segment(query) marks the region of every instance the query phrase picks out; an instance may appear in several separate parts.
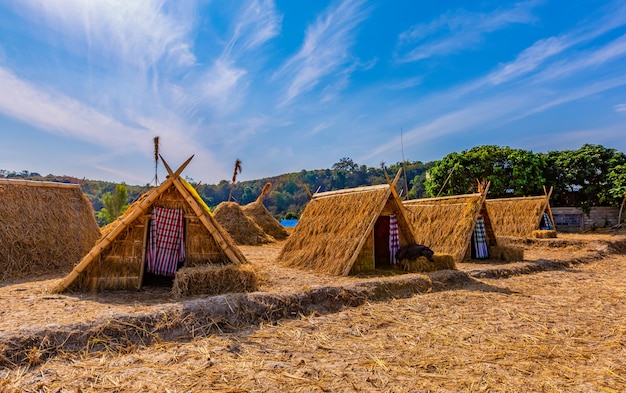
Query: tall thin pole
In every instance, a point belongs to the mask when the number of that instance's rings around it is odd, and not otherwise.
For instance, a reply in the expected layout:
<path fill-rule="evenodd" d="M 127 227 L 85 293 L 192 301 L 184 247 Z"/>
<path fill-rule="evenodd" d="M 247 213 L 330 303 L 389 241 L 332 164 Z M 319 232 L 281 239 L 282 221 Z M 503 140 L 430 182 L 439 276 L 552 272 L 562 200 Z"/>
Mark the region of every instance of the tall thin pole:
<path fill-rule="evenodd" d="M 403 131 L 401 127 L 401 143 L 402 159 L 402 163 L 404 175 L 405 185 L 406 198 L 408 199 L 408 192 L 409 192 L 408 188 L 408 184 L 407 173 L 405 165 L 405 160 L 403 142 Z"/>

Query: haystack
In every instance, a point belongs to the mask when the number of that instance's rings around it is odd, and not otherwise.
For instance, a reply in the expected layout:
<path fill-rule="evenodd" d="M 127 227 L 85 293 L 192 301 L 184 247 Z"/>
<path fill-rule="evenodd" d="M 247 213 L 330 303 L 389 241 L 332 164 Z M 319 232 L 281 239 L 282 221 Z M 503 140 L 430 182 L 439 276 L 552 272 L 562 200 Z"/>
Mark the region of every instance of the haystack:
<path fill-rule="evenodd" d="M 388 184 L 313 194 L 292 233 L 287 240 L 278 258 L 278 262 L 287 266 L 306 269 L 333 275 L 345 275 L 395 266 L 395 251 L 390 250 L 395 237 L 390 239 L 394 229 L 397 229 L 399 247 L 414 243 L 413 233 L 402 208 L 400 198 L 392 185 Z"/>
<path fill-rule="evenodd" d="M 482 218 L 485 228 L 486 242 L 488 247 L 497 246 L 497 241 L 489 215 L 485 208 L 485 192 L 456 196 L 407 200 L 403 204 L 415 235 L 417 243 L 428 246 L 437 253 L 452 255 L 455 263 L 460 263 L 468 256 L 472 255 L 471 249 L 472 237 L 478 219 Z"/>
<path fill-rule="evenodd" d="M 272 216 L 272 215 L 263 204 L 263 199 L 269 190 L 271 183 L 266 183 L 260 196 L 253 202 L 243 206 L 242 209 L 244 214 L 255 223 L 267 234 L 277 240 L 284 240 L 290 235 L 285 228 L 280 223 L 277 219 Z"/>
<path fill-rule="evenodd" d="M 246 263 L 246 259 L 230 236 L 212 216 L 209 209 L 192 186 L 180 177 L 180 173 L 189 162 L 191 157 L 174 173 L 163 160 L 170 176 L 160 185 L 148 191 L 129 207 L 123 215 L 103 229 L 103 235 L 93 247 L 55 289 L 59 292 L 69 289 L 76 290 L 129 289 L 139 288 L 143 285 L 146 266 L 148 244 L 152 235 L 153 217 L 157 208 L 180 213 L 184 234 L 182 240 L 180 256 L 185 255 L 180 267 L 187 267 L 217 264 L 221 265 Z"/>
<path fill-rule="evenodd" d="M 33 181 L 1 178 L 0 183 L 0 281 L 54 273 L 67 273 L 95 243 L 100 235 L 93 208 L 78 184 Z"/>
<path fill-rule="evenodd" d="M 258 225 L 244 214 L 240 205 L 235 202 L 221 202 L 214 211 L 213 215 L 216 220 L 231 236 L 238 245 L 257 245 L 270 243 L 275 240 L 263 231 Z"/>
<path fill-rule="evenodd" d="M 549 201 L 552 190 L 550 192 L 540 196 L 488 199 L 486 203 L 487 209 L 493 223 L 496 236 L 505 236 L 512 237 L 529 238 L 541 235 L 541 237 L 556 237 L 556 231 L 553 225 L 554 221 L 553 219 Z M 532 231 L 542 231 L 535 236 Z"/>

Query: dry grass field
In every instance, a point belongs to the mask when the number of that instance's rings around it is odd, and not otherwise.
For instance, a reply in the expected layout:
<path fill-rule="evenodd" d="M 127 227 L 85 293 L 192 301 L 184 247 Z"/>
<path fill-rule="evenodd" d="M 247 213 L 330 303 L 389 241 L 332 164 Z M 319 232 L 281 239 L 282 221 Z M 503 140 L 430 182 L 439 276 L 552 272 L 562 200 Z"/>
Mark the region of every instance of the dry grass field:
<path fill-rule="evenodd" d="M 174 300 L 166 288 L 152 288 L 137 292 L 118 292 L 75 294 L 51 294 L 46 291 L 59 277 L 1 284 L 0 298 L 0 392 L 265 392 L 269 391 L 324 392 L 626 392 L 626 235 L 562 235 L 558 238 L 516 242 L 525 249 L 524 262 L 460 263 L 456 272 L 336 278 L 277 266 L 273 263 L 282 243 L 241 248 L 262 277 L 259 293 Z"/>

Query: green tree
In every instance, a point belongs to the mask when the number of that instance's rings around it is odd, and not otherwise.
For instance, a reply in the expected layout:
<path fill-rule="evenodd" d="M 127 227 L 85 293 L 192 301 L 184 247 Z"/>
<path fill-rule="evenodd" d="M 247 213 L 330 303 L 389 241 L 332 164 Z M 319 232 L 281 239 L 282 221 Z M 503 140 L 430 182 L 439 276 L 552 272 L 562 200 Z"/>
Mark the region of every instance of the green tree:
<path fill-rule="evenodd" d="M 477 182 L 485 179 L 491 182 L 489 194 L 493 197 L 498 197 L 510 195 L 526 195 L 538 192 L 544 184 L 545 180 L 542 175 L 546 164 L 544 159 L 529 151 L 491 145 L 478 146 L 460 153 L 452 152 L 432 166 L 425 181 L 426 195 L 433 196 L 455 195 L 475 192 Z"/>
<path fill-rule="evenodd" d="M 118 217 L 123 214 L 128 206 L 127 191 L 127 186 L 123 183 L 115 186 L 115 190 L 114 193 L 108 192 L 104 194 L 101 199 L 103 207 L 97 214 L 97 218 L 100 225 L 105 225 L 111 223 Z"/>
<path fill-rule="evenodd" d="M 549 152 L 546 156 L 547 165 L 545 175 L 549 182 L 555 186 L 555 203 L 564 206 L 575 206 L 580 207 L 587 212 L 592 206 L 607 205 L 618 205 L 622 200 L 610 192 L 613 188 L 609 175 L 613 172 L 613 177 L 619 182 L 619 172 L 615 172 L 615 168 L 626 164 L 626 155 L 611 148 L 606 148 L 600 145 L 586 144 L 576 150 L 568 150 L 553 152 Z"/>
<path fill-rule="evenodd" d="M 616 200 L 621 200 L 619 215 L 619 220 L 621 224 L 622 221 L 623 213 L 626 202 L 626 164 L 614 166 L 610 171 L 608 177 L 611 187 L 609 190 L 609 194 Z"/>

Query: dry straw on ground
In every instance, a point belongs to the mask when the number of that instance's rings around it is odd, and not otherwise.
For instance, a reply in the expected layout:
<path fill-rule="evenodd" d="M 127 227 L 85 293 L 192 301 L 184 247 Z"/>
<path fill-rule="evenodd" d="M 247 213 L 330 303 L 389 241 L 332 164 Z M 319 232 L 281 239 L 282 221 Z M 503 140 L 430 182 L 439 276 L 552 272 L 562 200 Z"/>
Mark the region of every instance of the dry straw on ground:
<path fill-rule="evenodd" d="M 77 184 L 69 184 L 20 180 L 0 179 L 0 282 L 7 279 L 52 273 L 67 273 L 95 243 L 100 234 L 92 206 Z"/>
<path fill-rule="evenodd" d="M 269 243 L 276 240 L 269 235 L 258 225 L 247 216 L 244 213 L 240 205 L 235 202 L 221 202 L 214 210 L 213 215 L 216 220 L 231 236 L 238 245 L 257 245 Z"/>
<path fill-rule="evenodd" d="M 177 272 L 173 282 L 172 293 L 175 299 L 196 295 L 214 295 L 237 292 L 252 292 L 258 290 L 258 273 L 251 264 L 243 264 L 241 265 L 228 265 L 224 266 L 218 265 L 201 266 L 181 269 Z"/>
<path fill-rule="evenodd" d="M 401 259 L 400 264 L 404 271 L 411 273 L 420 273 L 431 272 L 439 270 L 453 270 L 457 268 L 453 256 L 448 254 L 433 254 L 433 261 L 429 261 L 427 258 L 422 256 L 415 259 Z"/>
<path fill-rule="evenodd" d="M 533 238 L 556 238 L 557 234 L 556 230 L 533 230 L 531 234 L 532 239 Z"/>
<path fill-rule="evenodd" d="M 327 391 L 338 392 L 369 391 L 396 392 L 626 392 L 626 329 L 622 320 L 626 312 L 626 271 L 625 246 L 594 244 L 584 240 L 531 239 L 525 246 L 531 262 L 547 258 L 563 262 L 563 269 L 499 279 L 470 280 L 453 289 L 439 290 L 412 297 L 367 303 L 330 313 L 314 313 L 257 325 L 231 333 L 213 334 L 186 342 L 156 343 L 146 348 L 111 345 L 98 352 L 65 353 L 36 365 L 0 370 L 0 390 L 9 392 L 36 391 L 104 391 L 185 392 L 192 391 L 247 392 L 282 391 L 307 392 Z M 291 270 L 280 270 L 268 260 L 264 265 L 278 277 L 291 275 Z M 30 351 L 34 363 L 38 363 L 37 348 Z M 596 258 L 583 260 L 581 256 L 596 252 Z M 582 263 L 567 267 L 574 258 Z M 348 277 L 339 277 L 337 282 L 345 282 Z M 609 251 L 623 253 L 612 256 Z"/>

